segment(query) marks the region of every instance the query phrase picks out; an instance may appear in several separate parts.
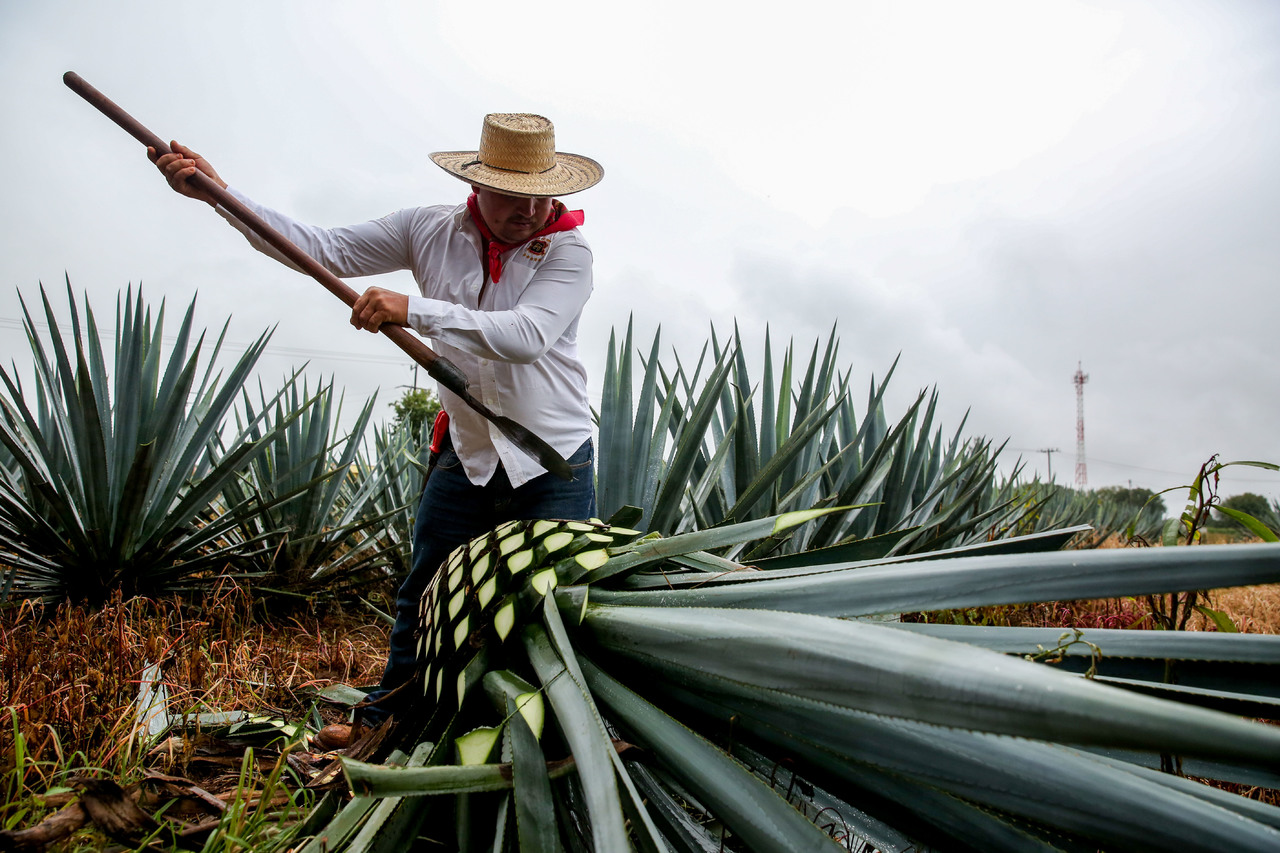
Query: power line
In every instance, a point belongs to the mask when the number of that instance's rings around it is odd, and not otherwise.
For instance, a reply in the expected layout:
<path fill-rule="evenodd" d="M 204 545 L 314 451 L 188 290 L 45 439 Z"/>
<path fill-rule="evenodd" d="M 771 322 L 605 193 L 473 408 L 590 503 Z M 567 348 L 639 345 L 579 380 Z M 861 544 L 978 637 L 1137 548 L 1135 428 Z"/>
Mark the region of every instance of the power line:
<path fill-rule="evenodd" d="M 1092 456 L 1091 460 L 1095 463 L 1115 468 L 1178 477 L 1185 477 L 1188 481 L 1195 477 L 1196 471 L 1172 471 L 1161 469 L 1157 469 L 1126 463 L 1117 462 Z M 1249 477 L 1242 476 L 1235 472 L 1243 469 L 1232 467 L 1224 476 L 1228 476 L 1234 481 L 1265 483 L 1275 484 L 1280 483 L 1280 472 L 1271 478 Z M 1032 448 L 1007 446 L 1007 450 L 1019 453 L 1041 453 L 1046 451 L 1042 448 Z"/>

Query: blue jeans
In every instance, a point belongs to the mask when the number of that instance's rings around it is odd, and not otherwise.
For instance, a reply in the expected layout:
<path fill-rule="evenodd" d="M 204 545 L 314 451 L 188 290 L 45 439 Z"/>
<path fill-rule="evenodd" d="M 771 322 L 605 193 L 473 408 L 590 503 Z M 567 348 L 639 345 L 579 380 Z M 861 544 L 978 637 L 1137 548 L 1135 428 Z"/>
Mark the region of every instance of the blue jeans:
<path fill-rule="evenodd" d="M 387 664 L 380 685 L 367 697 L 372 704 L 362 710 L 361 719 L 374 726 L 401 709 L 416 691 L 412 687 L 393 696 L 387 695 L 410 681 L 417 667 L 416 650 L 420 600 L 444 559 L 457 547 L 507 521 L 531 519 L 585 520 L 595 515 L 594 444 L 589 438 L 568 460 L 575 477 L 568 482 L 548 472 L 514 489 L 501 465 L 487 485 L 477 486 L 469 481 L 450 442 L 446 440 L 421 497 L 415 520 L 412 569 L 399 589 L 396 602 L 396 620 L 390 638 Z"/>

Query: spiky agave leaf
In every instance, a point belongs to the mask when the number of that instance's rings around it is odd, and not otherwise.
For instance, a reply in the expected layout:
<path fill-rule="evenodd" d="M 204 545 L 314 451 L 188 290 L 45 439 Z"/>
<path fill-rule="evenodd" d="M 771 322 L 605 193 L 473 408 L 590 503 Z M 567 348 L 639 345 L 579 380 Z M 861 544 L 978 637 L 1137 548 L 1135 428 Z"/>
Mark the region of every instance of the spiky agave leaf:
<path fill-rule="evenodd" d="M 432 425 L 425 422 L 416 430 L 410 420 L 391 428 L 373 426 L 373 453 L 369 456 L 362 452 L 358 454 L 354 464 L 363 483 L 377 482 L 379 487 L 371 490 L 367 501 L 368 511 L 371 516 L 385 517 L 386 523 L 376 533 L 393 576 L 400 578 L 407 576 L 411 563 L 411 548 L 417 504 L 423 489 L 429 461 L 429 448 Z"/>
<path fill-rule="evenodd" d="M 557 836 L 537 835 L 543 848 L 673 850 L 844 849 L 832 837 L 876 839 L 886 850 L 931 844 L 940 849 L 1272 849 L 1280 838 L 1280 810 L 1147 768 L 1174 753 L 1199 774 L 1242 783 L 1280 787 L 1280 731 L 1245 718 L 1278 715 L 1280 643 L 1275 637 L 1092 631 L 1070 642 L 1047 631 L 863 623 L 842 617 L 900 607 L 919 609 L 1280 582 L 1280 546 L 1055 553 L 1039 551 L 1046 537 L 1012 540 L 926 559 L 901 557 L 858 563 L 700 574 L 690 566 L 727 564 L 693 550 L 761 536 L 753 525 L 668 539 L 623 536 L 603 525 L 525 522 L 508 525 L 456 553 L 423 605 L 430 625 L 423 672 L 442 685 L 437 706 L 428 691 L 425 739 L 478 725 L 505 726 L 519 711 L 485 712 L 466 692 L 483 677 L 469 668 L 497 660 L 547 693 L 550 721 L 539 740 L 504 729 L 501 762 L 454 770 L 438 747 L 427 770 L 394 769 L 348 761 L 347 775 L 360 794 L 401 796 L 468 789 L 465 774 L 480 774 L 501 791 L 479 821 L 472 798 L 464 836 L 442 840 L 437 828 L 452 825 L 448 796 L 424 800 L 436 840 L 456 848 L 517 849 L 513 813 L 556 815 Z M 503 595 L 519 600 L 518 617 L 502 634 L 490 622 Z M 807 822 L 788 800 L 788 791 L 808 791 Z M 710 836 L 698 820 L 711 815 L 727 830 Z M 481 593 L 493 578 L 522 587 Z M 549 571 L 557 582 L 534 588 L 531 579 Z M 495 698 L 526 690 L 516 680 Z M 655 573 L 672 567 L 667 589 Z M 510 641 L 523 618 L 523 644 Z M 1091 661 L 1099 675 L 1079 676 Z M 794 514 L 778 524 L 805 523 Z"/>
<path fill-rule="evenodd" d="M 243 477 L 227 486 L 227 495 L 240 509 L 236 514 L 240 534 L 248 539 L 279 531 L 275 547 L 253 554 L 248 562 L 259 591 L 290 596 L 333 597 L 350 595 L 367 585 L 385 580 L 384 566 L 396 562 L 386 554 L 398 544 L 382 537 L 383 529 L 402 507 L 391 505 L 383 509 L 386 485 L 397 478 L 405 460 L 387 456 L 379 467 L 356 464 L 375 402 L 372 396 L 364 403 L 349 431 L 340 434 L 341 400 L 336 398 L 331 380 L 311 395 L 308 382 L 295 373 L 272 398 L 259 388 L 260 402 L 256 407 L 246 391 L 241 397 L 245 424 L 263 424 L 246 429 L 257 439 L 275 424 L 288 420 L 288 428 L 277 431 Z"/>

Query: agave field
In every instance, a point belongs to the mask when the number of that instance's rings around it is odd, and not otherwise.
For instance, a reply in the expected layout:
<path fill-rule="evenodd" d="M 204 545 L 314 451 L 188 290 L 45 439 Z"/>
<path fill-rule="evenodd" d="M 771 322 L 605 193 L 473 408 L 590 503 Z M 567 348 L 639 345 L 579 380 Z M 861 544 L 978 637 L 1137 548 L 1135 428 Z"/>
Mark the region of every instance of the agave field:
<path fill-rule="evenodd" d="M 936 424 L 937 393 L 923 392 L 892 421 L 884 410 L 888 375 L 864 388 L 839 368 L 836 334 L 805 356 L 766 341 L 758 363 L 738 336 L 710 339 L 694 362 L 663 354 L 659 335 L 639 348 L 629 327 L 611 343 L 598 413 L 598 520 L 506 523 L 452 554 L 423 598 L 415 709 L 340 754 L 316 754 L 306 741 L 316 713 L 236 722 L 196 715 L 168 696 L 177 673 L 199 680 L 207 661 L 259 642 L 229 623 L 179 655 L 159 648 L 137 687 L 147 724 L 103 735 L 111 749 L 36 772 L 24 750 L 44 735 L 22 725 L 35 701 L 13 706 L 0 849 L 93 848 L 81 828 L 55 836 L 53 825 L 75 807 L 120 849 L 573 851 L 1280 850 L 1280 636 L 1244 632 L 1201 591 L 1280 584 L 1280 542 L 1258 522 L 1258 544 L 1208 547 L 1194 543 L 1213 501 L 1211 465 L 1188 488 L 1188 508 L 1167 523 L 998 472 L 999 445 Z M 332 607 L 377 617 L 362 601 L 385 599 L 406 564 L 413 501 L 422 484 L 422 435 L 374 426 L 369 400 L 343 433 L 335 388 L 290 375 L 276 392 L 246 387 L 266 334 L 223 375 L 185 312 L 176 341 L 162 347 L 163 307 L 153 316 L 140 294 L 124 293 L 116 309 L 114 351 L 105 351 L 93 312 L 69 294 L 72 334 L 63 337 L 50 301 L 40 294 L 48 339 L 28 312 L 31 369 L 0 369 L 0 592 L 11 613 L 52 611 L 68 598 L 113 613 L 129 600 L 173 600 L 176 614 L 242 589 L 235 625 L 282 611 L 301 621 Z M 140 757 L 195 741 L 215 730 L 259 745 L 243 754 L 236 798 L 204 822 L 109 787 L 157 779 Z M 1135 601 L 1144 615 L 1116 628 L 1013 627 L 1000 620 L 961 618 L 1009 607 L 1060 615 L 1070 601 Z M 1112 534 L 1165 547 L 1082 548 Z M 192 783 L 168 775 L 175 801 L 199 799 Z M 256 688 L 276 691 L 293 677 L 275 666 Z M 359 690 L 330 687 L 323 697 L 353 703 Z M 105 802 L 133 816 L 119 824 L 99 815 Z M 349 666 L 336 680 L 362 683 Z"/>

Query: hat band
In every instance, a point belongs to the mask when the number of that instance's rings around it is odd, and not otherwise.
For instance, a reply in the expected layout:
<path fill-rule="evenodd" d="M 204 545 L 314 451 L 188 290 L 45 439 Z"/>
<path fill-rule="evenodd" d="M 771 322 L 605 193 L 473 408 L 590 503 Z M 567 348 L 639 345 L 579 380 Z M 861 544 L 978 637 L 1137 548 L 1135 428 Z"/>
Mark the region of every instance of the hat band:
<path fill-rule="evenodd" d="M 487 163 L 480 159 L 476 159 L 463 164 L 458 168 L 465 169 L 475 166 L 484 166 L 488 168 L 512 174 L 524 174 L 528 175 L 541 174 L 545 174 L 554 170 L 558 164 L 554 163 L 546 169 L 536 171 L 532 171 L 506 168 Z"/>

